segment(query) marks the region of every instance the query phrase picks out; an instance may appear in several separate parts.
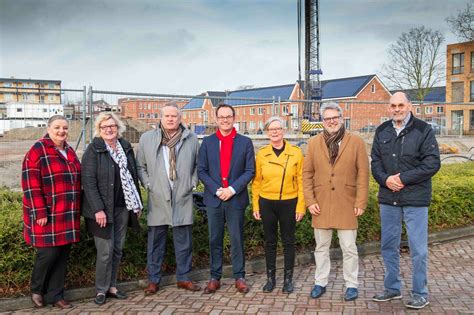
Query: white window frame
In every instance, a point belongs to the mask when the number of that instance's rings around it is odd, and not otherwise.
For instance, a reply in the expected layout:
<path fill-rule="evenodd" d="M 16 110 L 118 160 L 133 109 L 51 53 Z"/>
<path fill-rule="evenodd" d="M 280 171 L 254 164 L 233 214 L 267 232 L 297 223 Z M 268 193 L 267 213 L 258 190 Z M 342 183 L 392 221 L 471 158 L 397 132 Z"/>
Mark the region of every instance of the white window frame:
<path fill-rule="evenodd" d="M 263 115 L 264 113 L 264 107 L 258 107 L 258 115 Z"/>

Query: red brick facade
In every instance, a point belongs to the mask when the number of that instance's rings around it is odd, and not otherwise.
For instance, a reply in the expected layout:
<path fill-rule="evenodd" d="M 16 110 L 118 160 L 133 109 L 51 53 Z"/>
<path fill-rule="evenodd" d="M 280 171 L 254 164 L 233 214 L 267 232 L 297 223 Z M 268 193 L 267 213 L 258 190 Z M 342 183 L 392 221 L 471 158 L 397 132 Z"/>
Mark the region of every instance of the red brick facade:
<path fill-rule="evenodd" d="M 160 120 L 160 110 L 163 106 L 171 101 L 176 101 L 177 105 L 181 108 L 189 101 L 187 100 L 159 99 L 147 98 L 123 98 L 118 100 L 118 104 L 121 109 L 121 116 L 124 118 L 129 118 L 143 121 L 147 123 L 152 125 L 156 125 Z"/>

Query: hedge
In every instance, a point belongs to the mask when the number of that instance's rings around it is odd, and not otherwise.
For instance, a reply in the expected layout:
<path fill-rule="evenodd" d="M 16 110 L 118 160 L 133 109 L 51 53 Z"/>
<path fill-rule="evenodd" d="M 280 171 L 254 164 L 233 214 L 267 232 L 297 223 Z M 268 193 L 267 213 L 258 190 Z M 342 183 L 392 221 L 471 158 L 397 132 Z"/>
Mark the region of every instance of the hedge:
<path fill-rule="evenodd" d="M 15 192 L 0 187 L 0 297 L 20 296 L 29 293 L 29 282 L 33 263 L 34 249 L 25 244 L 22 234 L 22 221 L 21 192 Z M 433 181 L 433 200 L 429 213 L 429 232 L 474 224 L 474 162 L 465 163 L 444 165 Z M 94 280 L 95 250 L 93 238 L 86 233 L 82 224 L 82 241 L 74 245 L 69 262 L 69 270 L 67 281 L 67 288 L 93 286 Z M 128 232 L 119 276 L 120 281 L 146 278 L 146 215 L 142 219 L 142 232 Z M 375 182 L 371 177 L 369 201 L 366 213 L 359 219 L 358 243 L 380 240 L 380 223 L 376 195 L 378 188 Z M 193 268 L 207 268 L 209 264 L 207 220 L 200 212 L 196 211 L 193 232 Z M 246 210 L 245 237 L 245 247 L 247 259 L 263 256 L 263 232 L 261 222 L 253 220 L 250 207 Z M 306 215 L 302 222 L 297 224 L 296 235 L 296 244 L 299 251 L 312 250 L 314 241 L 310 215 Z M 175 267 L 171 236 L 169 232 L 167 254 L 164 265 L 164 273 L 173 273 Z M 224 242 L 225 256 L 228 264 L 230 248 L 229 239 L 227 233 Z M 338 246 L 335 239 L 332 246 Z"/>

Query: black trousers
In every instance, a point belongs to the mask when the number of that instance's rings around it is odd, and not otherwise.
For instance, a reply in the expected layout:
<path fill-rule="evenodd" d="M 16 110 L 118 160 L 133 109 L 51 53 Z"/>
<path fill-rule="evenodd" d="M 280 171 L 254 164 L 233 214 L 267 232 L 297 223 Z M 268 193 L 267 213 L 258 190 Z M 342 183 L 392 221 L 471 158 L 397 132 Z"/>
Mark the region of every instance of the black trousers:
<path fill-rule="evenodd" d="M 64 286 L 67 269 L 67 260 L 68 260 L 71 248 L 71 244 L 67 245 L 41 248 L 37 248 L 31 280 L 31 292 L 34 293 L 43 295 L 44 302 L 50 304 L 54 303 L 60 300 L 64 299 Z"/>
<path fill-rule="evenodd" d="M 295 254 L 295 238 L 296 212 L 297 198 L 288 200 L 270 200 L 260 197 L 259 200 L 260 213 L 263 223 L 265 243 L 265 253 L 267 270 L 276 270 L 276 251 L 278 239 L 278 226 L 280 227 L 280 231 L 284 252 L 284 266 L 285 270 L 292 270 L 294 266 Z"/>

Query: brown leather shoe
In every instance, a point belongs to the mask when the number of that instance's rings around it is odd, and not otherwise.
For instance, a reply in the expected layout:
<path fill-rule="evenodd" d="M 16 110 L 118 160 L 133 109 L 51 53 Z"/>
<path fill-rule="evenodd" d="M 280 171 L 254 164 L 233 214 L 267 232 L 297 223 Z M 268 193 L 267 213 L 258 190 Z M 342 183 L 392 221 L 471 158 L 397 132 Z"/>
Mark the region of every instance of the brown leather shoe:
<path fill-rule="evenodd" d="M 204 293 L 209 294 L 215 293 L 220 287 L 221 286 L 220 281 L 215 279 L 211 279 L 208 283 L 205 289 L 204 288 Z"/>
<path fill-rule="evenodd" d="M 33 303 L 35 308 L 39 308 L 44 307 L 43 298 L 41 294 L 32 293 L 31 298 L 32 303 Z"/>
<path fill-rule="evenodd" d="M 177 283 L 177 287 L 180 288 L 191 291 L 197 291 L 201 290 L 201 288 L 200 286 L 196 284 L 191 281 L 178 281 Z"/>
<path fill-rule="evenodd" d="M 249 292 L 249 288 L 246 283 L 244 278 L 240 278 L 235 281 L 235 286 L 239 292 L 243 293 L 247 293 Z"/>
<path fill-rule="evenodd" d="M 147 287 L 144 291 L 145 292 L 145 296 L 153 295 L 154 294 L 159 290 L 159 288 L 158 284 L 151 282 L 150 282 Z"/>
<path fill-rule="evenodd" d="M 54 306 L 59 308 L 62 309 L 67 309 L 72 308 L 72 304 L 71 304 L 68 302 L 64 300 L 60 300 L 56 302 L 55 301 Z"/>

